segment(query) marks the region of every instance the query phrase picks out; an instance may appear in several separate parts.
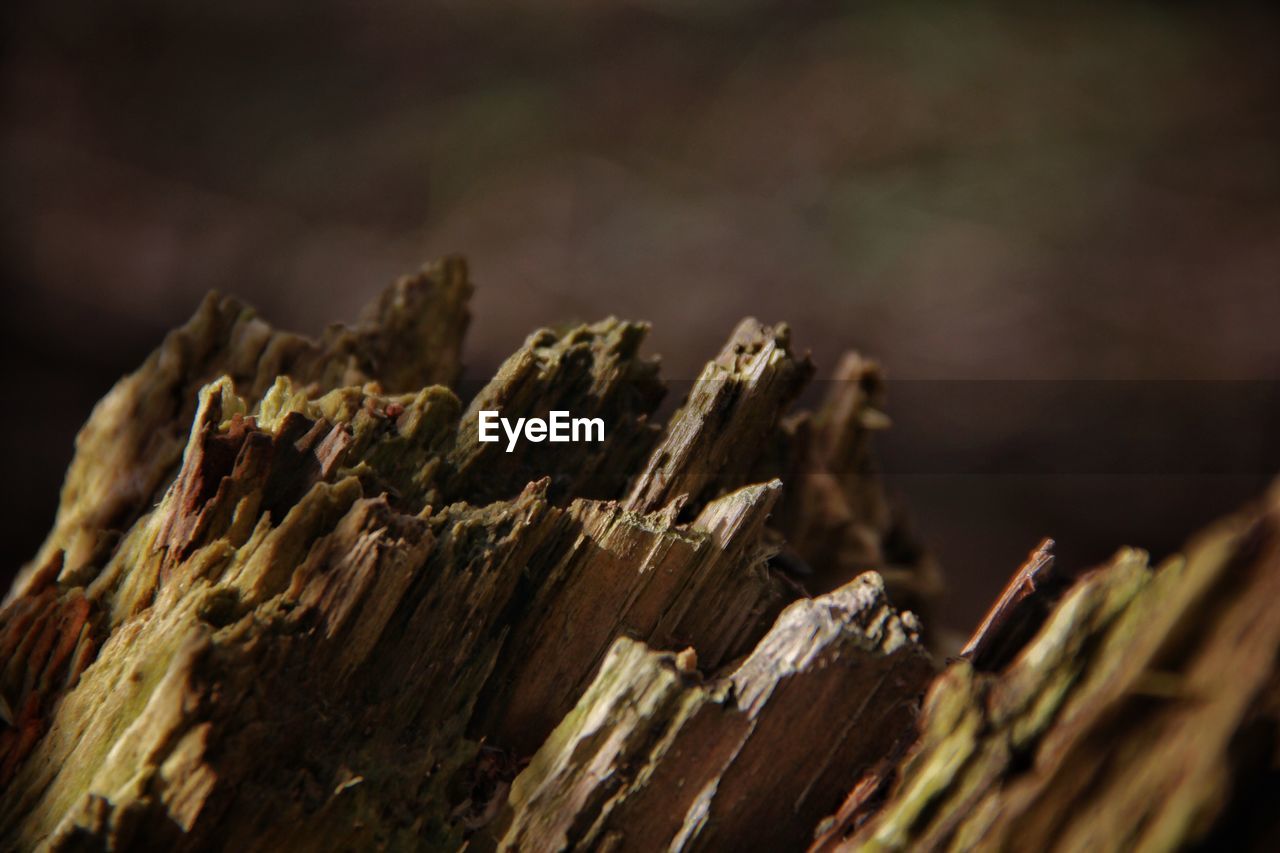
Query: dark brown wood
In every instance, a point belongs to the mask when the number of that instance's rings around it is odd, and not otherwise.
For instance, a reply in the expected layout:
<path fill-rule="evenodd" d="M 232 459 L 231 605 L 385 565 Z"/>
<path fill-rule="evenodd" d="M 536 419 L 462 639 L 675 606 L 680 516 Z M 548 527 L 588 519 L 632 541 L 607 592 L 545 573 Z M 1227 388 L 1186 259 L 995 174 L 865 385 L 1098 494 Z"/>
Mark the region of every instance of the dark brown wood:
<path fill-rule="evenodd" d="M 1050 593 L 1060 590 L 1061 585 L 1054 575 L 1053 539 L 1043 539 L 1013 575 L 962 650 L 961 657 L 967 659 L 979 670 L 999 669 L 1021 648 L 1039 626 L 1048 610 Z"/>

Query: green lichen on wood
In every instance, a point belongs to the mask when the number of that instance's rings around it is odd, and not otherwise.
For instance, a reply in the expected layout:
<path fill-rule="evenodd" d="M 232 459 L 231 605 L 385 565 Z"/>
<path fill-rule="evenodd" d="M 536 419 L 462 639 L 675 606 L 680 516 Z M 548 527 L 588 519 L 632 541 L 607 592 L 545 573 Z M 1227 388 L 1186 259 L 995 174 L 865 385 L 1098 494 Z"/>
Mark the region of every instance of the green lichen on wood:
<path fill-rule="evenodd" d="M 1276 713 L 1266 696 L 1277 687 L 1276 654 L 1280 647 L 1280 617 L 1268 603 L 1280 590 L 1280 492 L 1275 491 L 1258 509 L 1221 522 L 1192 541 L 1185 552 L 1152 569 L 1143 552 L 1125 548 L 1108 563 L 1084 576 L 1067 592 L 1034 638 L 1000 672 L 976 672 L 968 661 L 955 662 L 931 687 L 923 712 L 921 737 L 900 767 L 895 791 L 881 808 L 862 813 L 867 822 L 847 837 L 830 827 L 819 846 L 877 850 L 890 849 L 1173 849 L 1211 834 L 1230 796 L 1249 796 L 1248 790 L 1233 790 L 1231 779 L 1242 778 L 1242 758 L 1231 745 L 1263 715 Z M 845 827 L 860 822 L 856 808 L 843 816 Z"/>
<path fill-rule="evenodd" d="M 464 261 L 452 257 L 396 282 L 365 314 L 362 323 L 352 329 L 334 325 L 317 341 L 275 330 L 236 300 L 211 294 L 185 326 L 170 333 L 139 370 L 121 380 L 96 407 L 75 441 L 77 450 L 66 476 L 55 525 L 36 558 L 13 587 L 10 596 L 20 592 L 34 572 L 55 559 L 62 559 L 65 571 L 76 575 L 102 563 L 111 550 L 114 532 L 127 530 L 175 473 L 193 419 L 198 388 L 225 374 L 247 400 L 258 401 L 281 375 L 317 392 L 377 380 L 390 391 L 403 392 L 456 381 L 461 368 L 461 341 L 468 322 L 467 302 L 471 289 Z"/>

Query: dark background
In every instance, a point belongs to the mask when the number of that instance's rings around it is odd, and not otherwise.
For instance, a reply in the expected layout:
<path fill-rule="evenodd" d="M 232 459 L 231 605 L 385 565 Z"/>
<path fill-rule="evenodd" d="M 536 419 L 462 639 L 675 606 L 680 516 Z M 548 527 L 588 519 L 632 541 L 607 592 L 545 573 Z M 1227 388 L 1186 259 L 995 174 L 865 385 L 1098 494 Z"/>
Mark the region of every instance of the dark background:
<path fill-rule="evenodd" d="M 654 322 L 651 344 L 672 379 L 691 379 L 742 315 L 785 321 L 823 369 L 852 346 L 886 364 L 895 428 L 883 449 L 892 487 L 903 496 L 951 580 L 951 625 L 966 627 L 1040 535 L 1054 535 L 1068 567 L 1084 567 L 1127 543 L 1166 553 L 1198 526 L 1260 492 L 1275 467 L 1280 341 L 1280 23 L 1265 5 L 1111 2 L 1032 12 L 1022 4 L 771 2 L 765 0 L 464 2 L 54 2 L 5 4 L 1 143 L 5 487 L 0 577 L 31 556 L 50 523 L 74 434 L 96 400 L 214 288 L 244 297 L 276 325 L 312 332 L 355 314 L 387 281 L 446 251 L 468 254 L 477 286 L 467 374 L 482 378 L 536 326 L 615 314 Z"/>

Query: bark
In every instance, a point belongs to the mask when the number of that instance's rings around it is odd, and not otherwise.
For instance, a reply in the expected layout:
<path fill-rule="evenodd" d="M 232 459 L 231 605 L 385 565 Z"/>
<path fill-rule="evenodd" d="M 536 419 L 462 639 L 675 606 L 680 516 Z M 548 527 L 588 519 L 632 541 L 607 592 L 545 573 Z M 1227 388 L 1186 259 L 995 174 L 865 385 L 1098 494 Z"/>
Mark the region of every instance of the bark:
<path fill-rule="evenodd" d="M 1175 846 L 1237 829 L 1244 840 L 1259 838 L 1249 785 L 1274 778 L 1277 722 L 1277 500 L 1219 525 L 1158 570 L 1133 550 L 1077 581 L 1053 575 L 1047 549 L 1021 569 L 960 660 L 942 668 L 926 628 L 940 578 L 877 475 L 870 442 L 888 424 L 878 366 L 851 354 L 815 413 L 790 411 L 813 370 L 784 327 L 744 320 L 664 425 L 654 421 L 664 390 L 656 361 L 640 354 L 646 326 L 612 319 L 570 330 L 535 332 L 468 404 L 456 395 L 469 284 L 463 262 L 450 259 L 394 284 L 356 329 L 333 328 L 318 342 L 273 330 L 234 300 L 212 298 L 98 406 L 80 435 L 53 532 L 0 611 L 0 849 L 110 849 L 657 849 L 1004 846 Z M 563 410 L 607 421 L 603 443 L 480 443 L 475 421 L 488 408 L 514 419 Z"/>

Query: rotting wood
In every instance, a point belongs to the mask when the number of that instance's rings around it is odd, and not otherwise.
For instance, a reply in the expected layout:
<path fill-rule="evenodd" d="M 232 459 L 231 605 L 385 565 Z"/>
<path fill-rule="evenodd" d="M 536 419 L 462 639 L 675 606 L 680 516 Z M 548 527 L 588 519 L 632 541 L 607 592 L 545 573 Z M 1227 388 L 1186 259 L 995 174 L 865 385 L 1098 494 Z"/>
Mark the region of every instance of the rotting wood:
<path fill-rule="evenodd" d="M 794 849 L 807 843 L 812 827 L 837 798 L 847 781 L 880 759 L 882 745 L 904 739 L 914 722 L 914 701 L 933 669 L 918 640 L 914 617 L 897 615 L 886 601 L 881 578 L 870 572 L 834 592 L 791 604 L 747 659 L 721 679 L 705 681 L 672 655 L 656 653 L 625 637 L 616 640 L 594 683 L 513 783 L 508 809 L 497 824 L 498 847 L 505 850 L 550 850 L 603 847 L 612 850 L 701 849 Z"/>
<path fill-rule="evenodd" d="M 172 332 L 139 370 L 121 380 L 96 407 L 76 439 L 77 451 L 66 476 L 55 525 L 24 578 L 56 559 L 63 560 L 64 583 L 84 583 L 115 546 L 115 541 L 162 492 L 176 469 L 194 414 L 198 388 L 225 374 L 242 394 L 256 403 L 280 376 L 288 375 L 311 394 L 375 380 L 390 391 L 402 392 L 455 381 L 459 374 L 461 341 L 468 323 L 467 302 L 471 290 L 463 261 L 453 257 L 398 281 L 366 310 L 363 322 L 355 328 L 331 327 L 319 341 L 275 330 L 237 300 L 210 294 L 187 325 Z M 26 584 L 21 578 L 9 595 L 20 593 Z"/>
<path fill-rule="evenodd" d="M 456 258 L 394 284 L 355 330 L 331 329 L 318 343 L 272 330 L 235 301 L 213 298 L 101 403 L 80 435 L 53 532 L 0 609 L 0 849 L 443 849 L 474 848 L 741 849 L 751 847 L 1175 846 L 1205 837 L 1254 839 L 1270 825 L 1249 796 L 1251 780 L 1275 779 L 1278 720 L 1277 501 L 1215 527 L 1156 571 L 1134 550 L 1074 582 L 1046 576 L 1033 557 L 971 643 L 970 658 L 939 668 L 919 638 L 939 585 L 937 569 L 882 486 L 870 444 L 886 425 L 884 386 L 875 362 L 848 355 L 816 413 L 788 411 L 813 369 L 783 327 L 744 320 L 665 426 L 651 420 L 664 390 L 655 360 L 640 354 L 646 326 L 613 319 L 565 331 L 536 331 L 468 405 L 456 395 L 469 280 Z M 476 441 L 475 416 L 486 407 L 524 418 L 563 408 L 610 423 L 605 443 L 524 446 L 514 455 Z"/>
<path fill-rule="evenodd" d="M 929 689 L 920 738 L 897 771 L 892 791 L 884 803 L 866 795 L 884 780 L 865 780 L 814 845 L 814 849 L 942 849 L 1169 850 L 1196 842 L 1262 849 L 1280 828 L 1273 807 L 1278 768 L 1280 608 L 1280 486 L 1257 507 L 1217 523 L 1191 541 L 1185 553 L 1151 568 L 1144 552 L 1124 548 L 1109 563 L 1083 576 L 1063 595 L 1037 633 L 999 671 L 982 671 L 965 658 L 952 663 Z M 1034 554 L 1027 566 L 1044 565 Z"/>
<path fill-rule="evenodd" d="M 874 434 L 888 428 L 885 384 L 877 362 L 847 352 L 836 366 L 823 401 L 815 412 L 797 412 L 783 420 L 778 452 L 756 466 L 755 476 L 778 476 L 788 485 L 774 523 L 781 539 L 805 561 L 812 575 L 805 582 L 813 593 L 833 589 L 870 569 L 882 574 L 893 602 L 926 618 L 942 587 L 940 571 L 930 553 L 919 543 L 902 508 L 891 500 L 883 487 L 872 451 Z"/>

